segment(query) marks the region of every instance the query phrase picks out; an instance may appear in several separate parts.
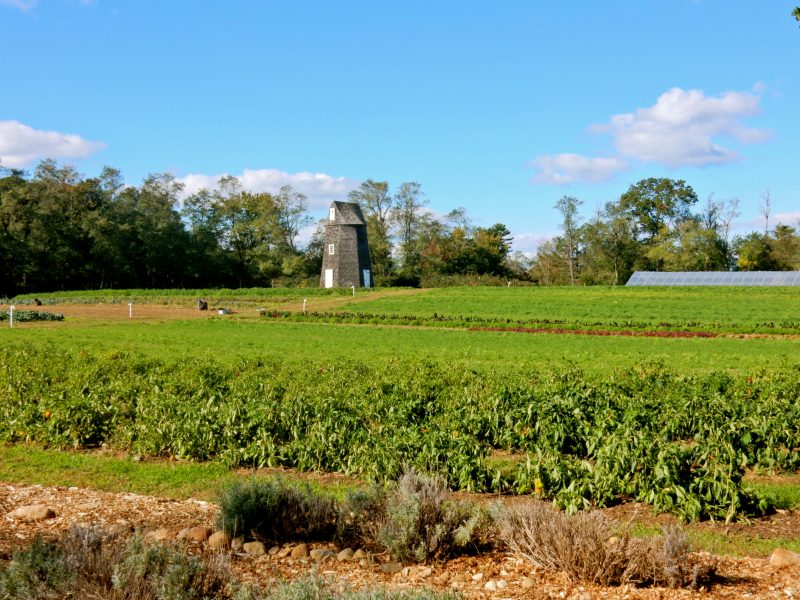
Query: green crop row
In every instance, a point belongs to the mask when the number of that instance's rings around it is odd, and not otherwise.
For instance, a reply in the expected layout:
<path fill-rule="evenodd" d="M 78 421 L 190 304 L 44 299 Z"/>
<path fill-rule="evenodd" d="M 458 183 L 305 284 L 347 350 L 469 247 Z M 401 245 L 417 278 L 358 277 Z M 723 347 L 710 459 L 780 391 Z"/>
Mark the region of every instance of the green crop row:
<path fill-rule="evenodd" d="M 628 332 L 632 331 L 697 332 L 712 335 L 716 333 L 753 333 L 796 334 L 800 328 L 800 321 L 786 320 L 778 322 L 760 322 L 746 326 L 736 323 L 712 323 L 696 321 L 668 321 L 654 322 L 630 320 L 556 319 L 536 318 L 518 319 L 469 315 L 444 315 L 436 313 L 427 316 L 416 314 L 402 314 L 338 311 L 310 311 L 306 313 L 288 311 L 260 309 L 261 316 L 298 322 L 307 321 L 331 323 L 376 324 L 432 327 L 513 329 L 524 328 L 547 330 Z"/>
<path fill-rule="evenodd" d="M 37 311 L 15 310 L 13 316 L 15 322 L 49 321 L 64 321 L 64 313 L 54 313 L 42 311 Z M 0 310 L 0 321 L 8 321 L 9 317 L 9 310 Z"/>
<path fill-rule="evenodd" d="M 575 368 L 547 374 L 460 370 L 421 361 L 392 361 L 368 366 L 345 361 L 293 363 L 274 360 L 248 360 L 230 365 L 207 359 L 169 364 L 126 353 L 88 354 L 22 347 L 0 358 L 0 442 L 32 441 L 55 447 L 91 447 L 103 444 L 130 452 L 192 460 L 220 460 L 229 465 L 286 466 L 305 470 L 338 471 L 378 480 L 394 479 L 405 465 L 446 475 L 450 484 L 461 490 L 533 493 L 548 497 L 569 511 L 634 498 L 689 520 L 709 517 L 730 519 L 770 509 L 769 498 L 758 498 L 741 482 L 745 468 L 792 470 L 800 468 L 800 370 L 764 373 L 747 377 L 718 374 L 686 377 L 654 364 L 592 378 Z M 495 468 L 497 454 L 513 458 L 501 468 Z"/>

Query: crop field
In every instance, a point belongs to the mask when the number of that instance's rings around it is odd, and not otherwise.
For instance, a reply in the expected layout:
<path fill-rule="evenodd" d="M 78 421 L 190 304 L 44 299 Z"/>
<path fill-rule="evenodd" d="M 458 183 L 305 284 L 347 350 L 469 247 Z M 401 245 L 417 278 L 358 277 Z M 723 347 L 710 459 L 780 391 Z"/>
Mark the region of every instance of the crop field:
<path fill-rule="evenodd" d="M 463 288 L 434 290 L 327 291 L 311 290 L 126 291 L 39 295 L 40 309 L 64 312 L 65 321 L 27 322 L 1 328 L 0 441 L 14 444 L 31 442 L 54 448 L 109 448 L 151 456 L 241 466 L 278 466 L 344 473 L 377 481 L 394 477 L 405 463 L 446 474 L 452 486 L 465 490 L 539 494 L 570 510 L 636 499 L 689 520 L 711 517 L 733 519 L 772 510 L 776 499 L 746 484 L 746 472 L 791 473 L 800 467 L 800 291 L 786 288 L 647 289 Z M 198 296 L 233 312 L 224 316 L 191 308 Z M 126 303 L 135 302 L 131 319 Z M 16 298 L 18 306 L 33 298 Z"/>

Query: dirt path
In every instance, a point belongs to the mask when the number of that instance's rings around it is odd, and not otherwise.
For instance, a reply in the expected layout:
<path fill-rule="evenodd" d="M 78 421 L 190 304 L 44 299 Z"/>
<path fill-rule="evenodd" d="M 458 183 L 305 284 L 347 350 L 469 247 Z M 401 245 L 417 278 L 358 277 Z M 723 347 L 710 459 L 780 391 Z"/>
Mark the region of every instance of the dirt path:
<path fill-rule="evenodd" d="M 333 558 L 321 562 L 268 555 L 256 558 L 231 553 L 232 565 L 238 577 L 246 581 L 267 584 L 277 579 L 293 579 L 315 572 L 357 588 L 385 586 L 391 589 L 426 587 L 456 591 L 468 598 L 501 600 L 505 598 L 568 598 L 584 600 L 595 598 L 665 599 L 703 598 L 791 598 L 800 595 L 800 570 L 781 570 L 771 567 L 765 559 L 700 556 L 701 560 L 716 562 L 721 580 L 709 590 L 694 591 L 661 589 L 611 588 L 570 583 L 563 574 L 546 572 L 529 566 L 519 557 L 509 553 L 497 551 L 485 555 L 466 557 L 430 565 L 430 572 L 422 565 L 407 565 L 407 569 L 395 574 L 382 573 L 379 563 L 367 564 L 340 562 Z M 174 534 L 182 528 L 194 526 L 213 526 L 218 508 L 214 504 L 196 500 L 177 501 L 132 494 L 120 494 L 75 488 L 28 486 L 0 482 L 0 560 L 8 560 L 14 551 L 24 547 L 38 535 L 54 537 L 74 524 L 91 525 L 151 532 L 164 527 Z M 13 518 L 9 513 L 18 507 L 32 504 L 44 504 L 55 511 L 55 518 L 29 523 Z M 206 553 L 212 552 L 201 543 L 188 544 L 187 552 Z M 330 545 L 312 545 L 327 547 L 338 551 Z"/>

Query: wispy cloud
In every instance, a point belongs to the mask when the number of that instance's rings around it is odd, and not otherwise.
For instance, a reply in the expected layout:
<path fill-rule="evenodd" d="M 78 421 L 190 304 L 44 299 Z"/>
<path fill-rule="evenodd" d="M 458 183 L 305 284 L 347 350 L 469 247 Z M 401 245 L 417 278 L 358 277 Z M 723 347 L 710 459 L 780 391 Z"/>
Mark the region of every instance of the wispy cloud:
<path fill-rule="evenodd" d="M 56 131 L 48 131 L 38 130 L 14 120 L 0 122 L 0 164 L 6 167 L 15 168 L 23 168 L 40 159 L 47 158 L 85 158 L 106 147 L 105 143 L 86 140 L 75 134 L 69 134 Z"/>
<path fill-rule="evenodd" d="M 289 185 L 297 192 L 307 195 L 309 209 L 314 210 L 325 208 L 334 200 L 342 200 L 346 199 L 348 192 L 358 186 L 360 181 L 343 177 L 336 177 L 322 173 L 314 173 L 306 172 L 290 173 L 275 169 L 262 169 L 254 170 L 246 169 L 240 174 L 235 174 L 243 189 L 250 192 L 264 192 L 277 193 L 283 185 Z M 184 184 L 184 195 L 190 195 L 203 188 L 210 189 L 215 189 L 220 178 L 229 174 L 208 175 L 202 174 L 190 174 L 176 179 Z"/>
<path fill-rule="evenodd" d="M 537 174 L 534 179 L 537 183 L 560 184 L 569 184 L 577 181 L 598 182 L 610 179 L 617 173 L 626 170 L 628 166 L 627 162 L 618 158 L 592 158 L 574 154 L 541 155 L 532 161 L 533 166 L 537 169 Z"/>
<path fill-rule="evenodd" d="M 7 6 L 25 11 L 30 10 L 36 6 L 39 0 L 0 0 L 0 6 Z"/>
<path fill-rule="evenodd" d="M 616 155 L 605 158 L 594 158 L 571 154 L 545 155 L 534 159 L 533 164 L 538 170 L 535 181 L 543 183 L 567 184 L 577 181 L 595 182 L 605 180 L 626 168 L 628 161 L 650 162 L 672 167 L 722 165 L 740 161 L 740 153 L 722 144 L 725 139 L 744 144 L 763 143 L 771 138 L 770 130 L 748 127 L 742 120 L 761 114 L 760 97 L 757 93 L 729 91 L 715 97 L 706 95 L 700 90 L 685 90 L 675 87 L 662 94 L 652 106 L 637 109 L 633 112 L 613 115 L 606 124 L 590 126 L 591 133 L 611 136 Z"/>

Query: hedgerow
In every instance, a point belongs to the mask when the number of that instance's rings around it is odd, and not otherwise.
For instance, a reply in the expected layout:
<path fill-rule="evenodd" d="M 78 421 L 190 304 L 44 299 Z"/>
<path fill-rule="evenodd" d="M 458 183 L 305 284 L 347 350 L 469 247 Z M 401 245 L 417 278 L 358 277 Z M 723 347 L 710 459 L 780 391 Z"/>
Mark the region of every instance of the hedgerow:
<path fill-rule="evenodd" d="M 544 374 L 461 370 L 422 361 L 393 361 L 368 365 L 344 361 L 301 363 L 254 359 L 230 365 L 206 358 L 166 363 L 127 353 L 95 354 L 26 347 L 0 357 L 0 442 L 32 441 L 59 448 L 105 445 L 119 450 L 189 460 L 220 460 L 231 466 L 285 466 L 305 470 L 338 471 L 378 481 L 394 480 L 406 466 L 441 475 L 456 489 L 475 491 L 489 490 L 539 495 L 570 511 L 632 498 L 687 519 L 718 518 L 731 519 L 771 509 L 769 498 L 756 497 L 741 480 L 745 469 L 797 470 L 800 466 L 800 370 L 784 370 L 747 376 L 720 374 L 684 376 L 659 365 L 646 365 L 592 377 L 575 368 Z M 511 467 L 494 468 L 496 452 L 512 459 Z"/>

